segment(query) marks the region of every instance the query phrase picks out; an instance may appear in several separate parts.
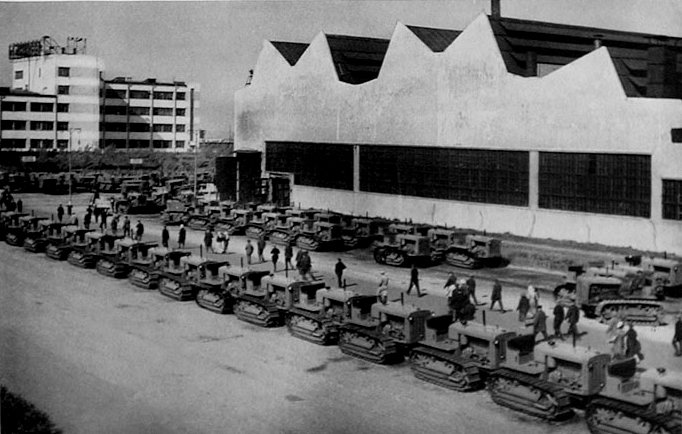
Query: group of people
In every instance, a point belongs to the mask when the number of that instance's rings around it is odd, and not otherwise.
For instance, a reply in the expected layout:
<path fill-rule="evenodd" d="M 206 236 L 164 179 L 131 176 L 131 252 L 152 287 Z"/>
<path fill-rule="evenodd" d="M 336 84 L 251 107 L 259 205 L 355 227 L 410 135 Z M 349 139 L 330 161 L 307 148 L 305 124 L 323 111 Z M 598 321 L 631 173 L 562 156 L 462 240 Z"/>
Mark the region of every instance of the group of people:
<path fill-rule="evenodd" d="M 210 227 L 205 230 L 204 237 L 204 245 L 207 253 L 227 254 L 228 250 L 229 243 L 230 237 L 228 232 L 223 230 L 217 232 L 215 236 L 215 242 L 218 249 L 214 248 L 214 234 L 213 229 Z"/>
<path fill-rule="evenodd" d="M 22 214 L 23 210 L 23 202 L 21 198 L 15 201 L 13 196 L 8 188 L 4 189 L 0 195 L 0 205 L 4 210 L 9 211 L 16 211 Z"/>
<path fill-rule="evenodd" d="M 625 328 L 626 322 L 616 315 L 610 321 L 606 331 L 608 337 L 608 341 L 611 345 L 611 354 L 613 359 L 620 359 L 636 357 L 639 362 L 645 358 L 642 352 L 641 345 L 637 337 L 637 333 L 634 329 L 632 321 L 627 321 L 628 330 L 626 332 Z"/>

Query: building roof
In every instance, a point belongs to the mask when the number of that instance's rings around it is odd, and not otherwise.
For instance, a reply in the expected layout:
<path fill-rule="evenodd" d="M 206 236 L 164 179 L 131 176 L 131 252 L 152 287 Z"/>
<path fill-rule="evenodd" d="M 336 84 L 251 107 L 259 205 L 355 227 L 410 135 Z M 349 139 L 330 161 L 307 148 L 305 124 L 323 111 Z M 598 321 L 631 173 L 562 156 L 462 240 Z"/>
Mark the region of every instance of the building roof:
<path fill-rule="evenodd" d="M 142 80 L 134 80 L 130 77 L 116 77 L 108 80 L 102 80 L 106 84 L 117 84 L 140 85 L 145 85 L 168 86 L 188 87 L 185 81 L 177 81 L 167 82 L 159 81 L 155 78 L 149 78 Z"/>
<path fill-rule="evenodd" d="M 377 78 L 390 41 L 386 39 L 371 38 L 340 35 L 326 35 L 332 58 L 338 77 L 340 81 L 352 84 L 360 84 Z"/>
<path fill-rule="evenodd" d="M 305 51 L 309 45 L 305 43 L 301 43 L 278 41 L 271 41 L 271 43 L 282 55 L 292 67 L 296 63 Z"/>
<path fill-rule="evenodd" d="M 455 30 L 431 28 L 415 26 L 406 26 L 426 45 L 434 52 L 443 52 L 461 33 L 461 31 Z"/>
<path fill-rule="evenodd" d="M 7 87 L 0 87 L 0 96 L 18 96 L 35 97 L 56 98 L 56 95 L 47 95 L 29 91 L 21 89 L 15 89 Z"/>

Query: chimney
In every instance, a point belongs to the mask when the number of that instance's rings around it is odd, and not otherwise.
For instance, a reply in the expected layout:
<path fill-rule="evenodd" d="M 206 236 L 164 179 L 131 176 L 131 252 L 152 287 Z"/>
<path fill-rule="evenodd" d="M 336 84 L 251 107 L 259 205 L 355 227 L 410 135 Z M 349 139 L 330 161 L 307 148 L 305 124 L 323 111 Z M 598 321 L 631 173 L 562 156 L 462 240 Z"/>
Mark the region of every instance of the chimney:
<path fill-rule="evenodd" d="M 500 1 L 502 0 L 491 0 L 491 18 L 493 19 L 497 19 L 501 18 L 501 6 Z"/>

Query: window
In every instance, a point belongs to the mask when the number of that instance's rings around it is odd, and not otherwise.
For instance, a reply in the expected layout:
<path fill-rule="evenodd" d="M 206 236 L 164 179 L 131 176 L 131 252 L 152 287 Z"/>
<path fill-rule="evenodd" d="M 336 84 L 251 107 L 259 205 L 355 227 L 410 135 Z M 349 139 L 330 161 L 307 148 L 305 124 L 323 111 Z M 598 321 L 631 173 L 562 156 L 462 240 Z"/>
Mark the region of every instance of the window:
<path fill-rule="evenodd" d="M 130 123 L 129 125 L 131 133 L 132 132 L 149 132 L 150 130 L 150 125 L 146 123 Z"/>
<path fill-rule="evenodd" d="M 3 149 L 13 149 L 22 148 L 22 149 L 26 147 L 26 139 L 2 139 L 0 142 L 0 148 Z"/>
<path fill-rule="evenodd" d="M 184 148 L 185 144 L 185 141 L 181 140 L 177 140 L 179 141 L 176 141 L 176 148 Z"/>
<path fill-rule="evenodd" d="M 149 148 L 150 146 L 150 141 L 148 140 L 130 140 L 129 143 L 129 148 Z"/>
<path fill-rule="evenodd" d="M 153 95 L 154 99 L 165 100 L 172 100 L 173 98 L 173 92 L 154 92 Z"/>
<path fill-rule="evenodd" d="M 2 106 L 1 104 L 2 111 L 26 111 L 26 102 L 12 101 L 2 101 Z"/>
<path fill-rule="evenodd" d="M 673 143 L 682 143 L 682 128 L 675 128 L 671 129 L 671 139 Z"/>
<path fill-rule="evenodd" d="M 106 89 L 105 94 L 106 98 L 113 99 L 125 99 L 126 97 L 126 90 L 124 89 Z"/>
<path fill-rule="evenodd" d="M 172 132 L 173 125 L 171 124 L 155 124 L 153 127 L 153 131 L 156 132 Z"/>
<path fill-rule="evenodd" d="M 57 130 L 60 131 L 67 131 L 68 129 L 68 122 L 57 122 Z"/>
<path fill-rule="evenodd" d="M 110 115 L 117 115 L 124 116 L 128 113 L 127 112 L 126 106 L 106 106 L 105 109 L 105 114 Z"/>
<path fill-rule="evenodd" d="M 63 95 L 67 95 L 70 93 L 70 89 L 69 86 L 63 85 L 59 85 L 58 88 L 58 94 Z"/>
<path fill-rule="evenodd" d="M 663 195 L 662 199 L 663 209 L 663 219 L 678 220 L 682 220 L 682 180 L 667 180 L 663 180 Z"/>
<path fill-rule="evenodd" d="M 153 147 L 159 149 L 166 148 L 170 148 L 171 146 L 172 141 L 168 140 L 154 140 L 153 143 Z"/>
<path fill-rule="evenodd" d="M 130 107 L 129 110 L 129 114 L 131 115 L 144 116 L 148 116 L 150 113 L 150 108 L 148 107 Z"/>
<path fill-rule="evenodd" d="M 105 142 L 105 146 L 108 147 L 112 146 L 118 149 L 125 149 L 126 147 L 126 140 L 124 139 L 114 139 L 116 140 L 107 139 Z"/>
<path fill-rule="evenodd" d="M 30 105 L 32 113 L 33 112 L 52 112 L 53 110 L 53 103 L 46 103 L 32 102 Z"/>
<path fill-rule="evenodd" d="M 58 103 L 57 106 L 57 112 L 60 113 L 64 113 L 69 112 L 69 104 L 65 103 Z"/>
<path fill-rule="evenodd" d="M 176 95 L 176 99 L 179 100 L 185 100 L 185 93 L 183 92 L 177 92 Z"/>
<path fill-rule="evenodd" d="M 1 126 L 2 130 L 25 130 L 26 128 L 26 121 L 16 120 L 3 120 Z"/>
<path fill-rule="evenodd" d="M 176 116 L 185 116 L 185 108 L 176 108 Z"/>
<path fill-rule="evenodd" d="M 185 132 L 185 125 L 181 125 L 180 124 L 176 125 L 176 132 Z"/>
<path fill-rule="evenodd" d="M 52 131 L 54 127 L 53 122 L 49 121 L 31 121 L 30 124 L 30 128 L 31 130 L 40 131 Z"/>
<path fill-rule="evenodd" d="M 651 175 L 650 156 L 645 155 L 571 153 L 540 152 L 538 181 L 539 187 L 539 208 L 642 217 L 650 217 Z"/>
<path fill-rule="evenodd" d="M 153 110 L 153 114 L 156 116 L 173 116 L 173 109 L 171 108 L 165 108 L 155 107 Z"/>
<path fill-rule="evenodd" d="M 122 123 L 108 122 L 104 124 L 104 129 L 105 131 L 116 132 L 125 132 L 127 129 L 127 123 Z"/>
<path fill-rule="evenodd" d="M 16 71 L 15 72 L 14 77 L 16 80 L 20 80 L 23 79 L 23 70 L 18 70 Z"/>
<path fill-rule="evenodd" d="M 529 154 L 523 151 L 502 151 L 416 146 L 393 146 L 361 145 L 360 150 L 360 187 L 361 191 L 481 203 L 487 203 L 520 206 L 528 206 Z"/>
<path fill-rule="evenodd" d="M 68 140 L 60 139 L 58 140 L 57 141 L 57 148 L 60 149 L 68 149 Z"/>
<path fill-rule="evenodd" d="M 61 77 L 70 77 L 70 68 L 66 67 L 59 67 L 58 70 L 58 76 Z"/>
<path fill-rule="evenodd" d="M 302 185 L 349 190 L 353 190 L 353 147 L 349 145 L 287 142 L 266 142 L 266 170 L 273 171 L 294 173 L 296 184 Z"/>
<path fill-rule="evenodd" d="M 149 91 L 135 90 L 131 90 L 130 93 L 130 98 L 133 99 L 149 99 L 151 94 Z"/>
<path fill-rule="evenodd" d="M 49 139 L 31 139 L 30 142 L 30 148 L 35 149 L 51 149 L 53 146 L 53 140 Z"/>

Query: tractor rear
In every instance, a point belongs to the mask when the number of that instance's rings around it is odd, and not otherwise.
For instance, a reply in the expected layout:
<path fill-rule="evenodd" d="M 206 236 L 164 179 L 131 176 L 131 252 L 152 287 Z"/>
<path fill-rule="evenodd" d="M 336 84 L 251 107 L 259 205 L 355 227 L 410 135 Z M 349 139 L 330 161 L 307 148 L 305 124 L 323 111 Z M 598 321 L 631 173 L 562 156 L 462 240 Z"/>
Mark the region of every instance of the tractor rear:
<path fill-rule="evenodd" d="M 131 263 L 131 268 L 128 277 L 129 282 L 135 286 L 144 289 L 158 289 L 159 273 L 165 265 L 167 256 L 170 250 L 164 247 L 151 247 L 144 256 L 141 255 L 138 261 Z"/>
<path fill-rule="evenodd" d="M 353 248 L 366 246 L 381 239 L 387 228 L 388 222 L 384 220 L 356 217 L 350 217 L 350 221 L 343 225 L 342 232 L 342 237 L 343 245 L 348 248 Z"/>
<path fill-rule="evenodd" d="M 25 213 L 11 212 L 3 213 L 2 216 L 5 234 L 5 240 L 8 245 L 15 246 L 21 246 L 23 242 L 25 225 L 24 221 L 26 217 L 30 218 L 29 214 Z"/>
<path fill-rule="evenodd" d="M 277 216 L 281 214 L 280 208 L 274 205 L 259 205 L 254 213 L 252 220 L 245 226 L 245 233 L 246 237 L 256 240 L 267 235 L 275 226 L 277 220 Z"/>
<path fill-rule="evenodd" d="M 299 248 L 311 251 L 324 250 L 332 250 L 341 247 L 342 243 L 342 232 L 340 224 L 327 221 L 314 221 L 306 225 L 302 225 L 300 233 L 299 232 L 295 239 L 296 244 Z"/>
<path fill-rule="evenodd" d="M 166 256 L 166 263 L 162 270 L 159 272 L 158 287 L 160 293 L 176 301 L 187 301 L 195 299 L 196 295 L 196 288 L 192 285 L 199 280 L 203 271 L 203 265 L 207 260 L 201 256 L 192 255 L 187 251 L 180 251 L 176 250 L 168 252 Z"/>
<path fill-rule="evenodd" d="M 150 252 L 159 245 L 155 242 L 147 242 L 137 241 L 127 238 L 115 241 L 118 247 L 118 259 L 127 266 L 127 273 L 128 279 L 133 285 L 147 289 L 153 289 L 156 283 L 154 279 L 144 279 L 148 270 L 152 269 L 154 265 L 154 257 Z"/>
<path fill-rule="evenodd" d="M 349 299 L 351 315 L 339 328 L 339 347 L 343 353 L 375 363 L 388 364 L 401 361 L 414 345 L 424 339 L 426 319 L 431 316 L 432 312 L 399 302 L 379 303 L 376 296 L 369 296 L 359 295 Z"/>
<path fill-rule="evenodd" d="M 478 235 L 451 230 L 444 229 L 433 231 L 433 235 L 436 240 L 438 247 L 443 249 L 444 259 L 450 265 L 462 268 L 471 269 L 497 265 L 502 260 L 501 249 L 501 242 L 499 239 L 483 235 Z M 449 242 L 443 243 L 443 235 L 447 237 Z"/>
<path fill-rule="evenodd" d="M 218 218 L 215 225 L 215 229 L 219 231 L 225 231 L 232 235 L 239 235 L 243 234 L 248 224 L 253 219 L 253 210 L 242 208 L 235 208 L 230 211 L 230 217 L 224 218 Z"/>
<path fill-rule="evenodd" d="M 41 221 L 39 224 L 39 229 L 30 236 L 28 234 L 24 242 L 24 249 L 33 253 L 40 253 L 45 251 L 47 246 L 51 240 L 53 240 L 60 234 L 62 228 L 66 224 L 52 221 Z"/>
<path fill-rule="evenodd" d="M 376 263 L 400 267 L 407 266 L 411 264 L 429 264 L 440 260 L 438 253 L 431 248 L 430 241 L 428 236 L 409 234 L 394 233 L 385 235 L 383 240 L 375 244 L 373 255 Z"/>
<path fill-rule="evenodd" d="M 222 297 L 224 289 L 224 283 L 223 274 L 221 274 L 221 270 L 230 265 L 227 261 L 215 261 L 206 259 L 198 268 L 197 273 L 192 280 L 192 284 L 195 295 L 195 300 L 199 306 L 214 312 L 223 314 L 229 312 L 232 307 L 232 299 Z M 204 303 L 209 300 L 214 302 Z"/>
<path fill-rule="evenodd" d="M 663 289 L 665 295 L 677 298 L 682 297 L 682 261 L 674 259 L 655 257 L 628 256 L 625 260 L 632 265 L 638 266 L 653 273 L 652 277 L 655 284 Z"/>
<path fill-rule="evenodd" d="M 122 235 L 115 235 L 111 233 L 104 233 L 99 239 L 99 258 L 96 265 L 97 272 L 105 276 L 120 279 L 126 278 L 129 271 L 128 264 L 120 259 Z"/>
<path fill-rule="evenodd" d="M 189 218 L 189 214 L 187 208 L 185 204 L 178 200 L 166 200 L 166 209 L 162 212 L 161 219 L 163 224 L 169 226 L 174 225 L 187 224 Z"/>
<path fill-rule="evenodd" d="M 358 294 L 354 292 L 339 288 L 335 289 L 326 288 L 318 284 L 302 286 L 299 301 L 295 303 L 287 313 L 286 321 L 288 329 L 292 335 L 311 342 L 322 345 L 334 344 L 338 342 L 339 332 L 338 328 L 350 315 L 349 299 Z"/>
<path fill-rule="evenodd" d="M 497 326 L 489 326 L 472 322 L 465 324 L 459 322 L 453 323 L 451 314 L 428 318 L 426 324 L 425 337 L 411 352 L 410 361 L 413 372 L 417 378 L 454 390 L 461 391 L 477 390 L 484 386 L 484 380 L 490 372 L 498 368 L 505 357 L 507 341 L 516 336 L 516 333 Z"/>
<path fill-rule="evenodd" d="M 58 235 L 48 237 L 48 245 L 46 246 L 45 253 L 48 258 L 62 261 L 66 260 L 72 248 L 71 242 L 73 235 L 78 229 L 78 227 L 73 225 L 68 225 L 61 227 L 61 233 Z"/>
<path fill-rule="evenodd" d="M 95 268 L 97 262 L 99 258 L 99 239 L 104 235 L 93 230 L 80 229 L 81 233 L 78 237 L 78 242 L 74 242 L 72 251 L 69 254 L 67 259 L 70 264 L 83 268 Z"/>
<path fill-rule="evenodd" d="M 237 297 L 245 291 L 253 291 L 255 287 L 259 286 L 261 278 L 269 274 L 269 271 L 257 271 L 241 267 L 224 265 L 219 268 L 218 272 L 221 283 L 220 288 L 216 287 L 212 289 L 207 288 L 201 289 L 197 292 L 196 301 L 199 306 L 217 313 L 223 314 L 232 312 Z"/>

